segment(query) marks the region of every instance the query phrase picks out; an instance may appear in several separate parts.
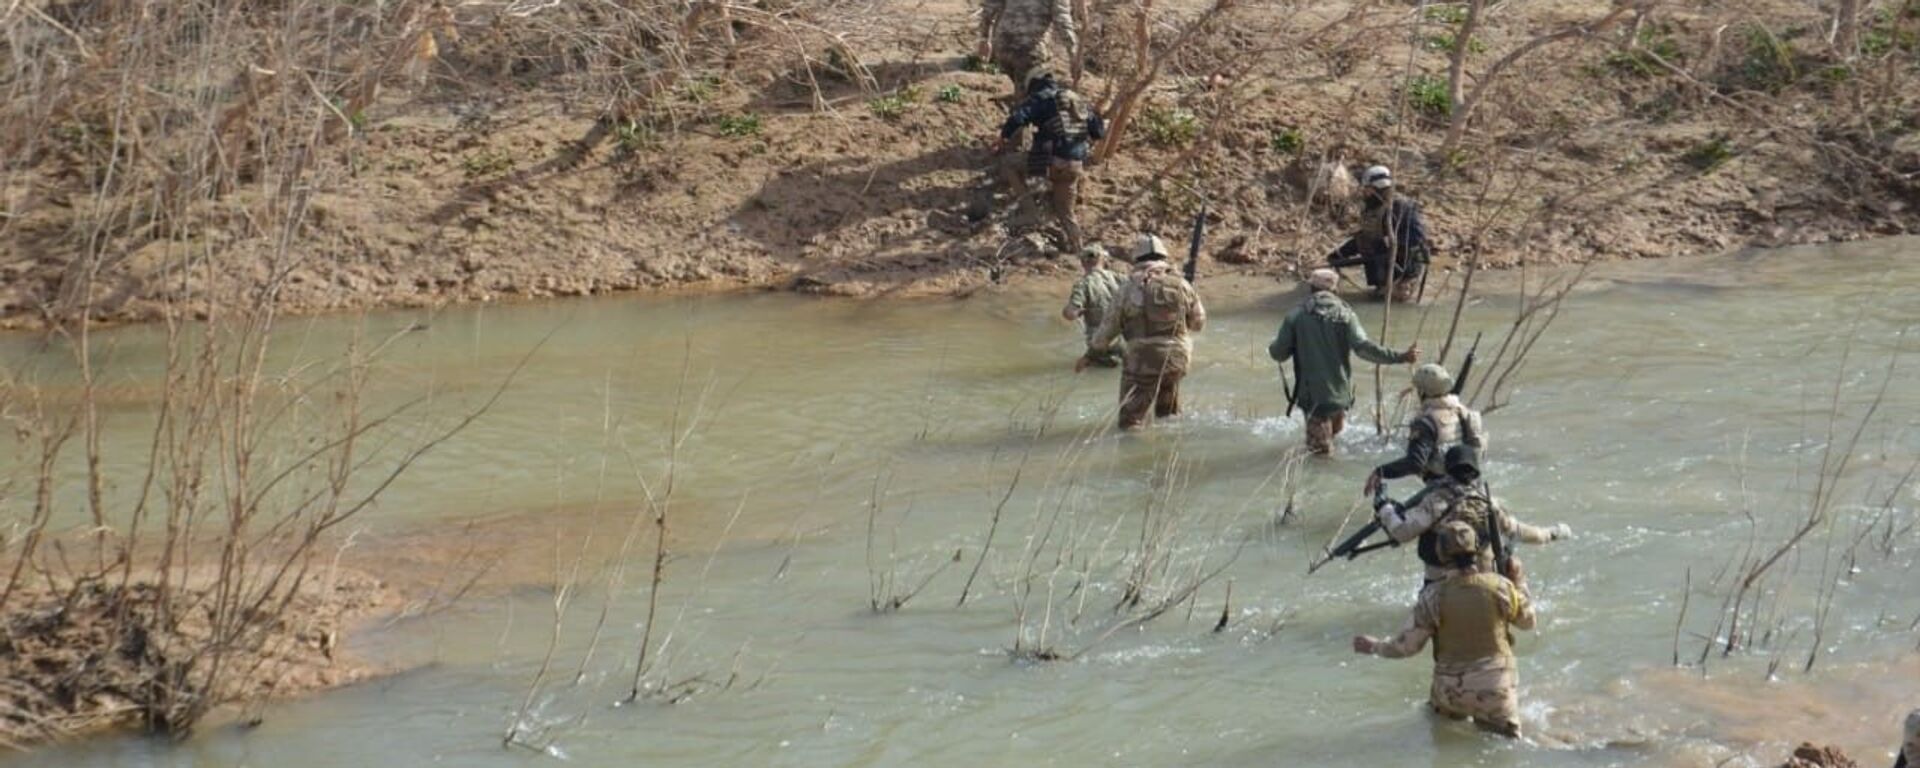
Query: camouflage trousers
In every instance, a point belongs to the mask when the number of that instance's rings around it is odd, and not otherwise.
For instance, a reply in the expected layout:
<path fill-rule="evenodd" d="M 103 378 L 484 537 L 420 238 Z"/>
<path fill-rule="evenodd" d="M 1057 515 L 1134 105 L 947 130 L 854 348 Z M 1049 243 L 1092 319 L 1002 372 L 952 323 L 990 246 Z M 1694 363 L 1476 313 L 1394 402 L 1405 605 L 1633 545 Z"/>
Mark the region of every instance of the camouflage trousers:
<path fill-rule="evenodd" d="M 1010 188 L 1016 202 L 1017 210 L 1024 212 L 1032 206 L 1032 192 L 1028 182 L 1028 175 L 1044 175 L 1048 183 L 1047 208 L 1067 238 L 1066 253 L 1078 253 L 1083 243 L 1075 215 L 1077 201 L 1077 185 L 1083 171 L 1083 162 L 1051 157 L 1037 174 L 1033 172 L 1032 152 L 1025 158 L 1016 158 L 1017 162 L 1009 162 L 1006 171 Z M 1044 150 L 1036 148 L 1036 153 Z"/>
<path fill-rule="evenodd" d="M 1306 444 L 1309 451 L 1318 455 L 1329 455 L 1332 451 L 1334 438 L 1344 430 L 1346 411 L 1336 411 L 1328 415 L 1319 417 L 1309 415 L 1306 427 Z"/>
<path fill-rule="evenodd" d="M 1430 704 L 1437 713 L 1453 719 L 1472 719 L 1477 727 L 1487 731 L 1517 738 L 1521 732 L 1518 718 L 1517 675 L 1511 664 L 1491 661 L 1454 670 L 1436 666 L 1430 692 Z"/>
<path fill-rule="evenodd" d="M 1124 430 L 1136 429 L 1144 424 L 1150 411 L 1155 418 L 1166 418 L 1180 414 L 1179 387 L 1185 370 L 1173 370 L 1145 372 L 1123 371 L 1120 388 L 1119 427 Z"/>

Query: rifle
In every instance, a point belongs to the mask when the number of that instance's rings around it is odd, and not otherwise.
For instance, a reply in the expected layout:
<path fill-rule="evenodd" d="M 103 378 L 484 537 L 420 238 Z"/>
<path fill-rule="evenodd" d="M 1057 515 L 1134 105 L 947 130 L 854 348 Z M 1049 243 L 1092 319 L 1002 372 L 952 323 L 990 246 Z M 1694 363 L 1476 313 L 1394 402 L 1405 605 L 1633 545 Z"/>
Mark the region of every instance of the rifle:
<path fill-rule="evenodd" d="M 1365 541 L 1383 529 L 1377 518 L 1377 511 L 1385 504 L 1392 500 L 1386 494 L 1384 481 L 1374 489 L 1372 508 L 1375 512 L 1375 519 L 1371 520 L 1354 534 L 1350 536 L 1328 551 L 1322 559 L 1310 565 L 1309 570 L 1310 574 L 1336 558 L 1355 559 L 1361 554 L 1388 547 L 1398 547 L 1401 543 L 1390 536 L 1384 540 L 1369 544 Z"/>
<path fill-rule="evenodd" d="M 1481 490 L 1486 494 L 1488 509 L 1489 544 L 1494 556 L 1496 572 L 1502 576 L 1508 574 L 1511 561 L 1511 553 L 1505 543 L 1501 515 L 1493 501 L 1490 484 L 1482 484 Z"/>
<path fill-rule="evenodd" d="M 1295 406 L 1295 400 L 1294 395 L 1288 380 L 1284 364 L 1276 364 L 1278 369 L 1287 406 L 1284 417 L 1290 419 Z"/>
<path fill-rule="evenodd" d="M 1202 207 L 1196 214 L 1192 228 L 1189 246 L 1189 255 L 1183 270 L 1184 277 L 1190 283 L 1195 282 L 1197 275 L 1197 260 L 1200 254 L 1205 232 L 1206 206 L 1203 202 Z"/>
<path fill-rule="evenodd" d="M 1461 366 L 1459 373 L 1454 382 L 1451 393 L 1456 396 L 1460 395 L 1464 389 L 1476 358 L 1481 339 L 1481 334 L 1477 333 L 1474 341 Z"/>

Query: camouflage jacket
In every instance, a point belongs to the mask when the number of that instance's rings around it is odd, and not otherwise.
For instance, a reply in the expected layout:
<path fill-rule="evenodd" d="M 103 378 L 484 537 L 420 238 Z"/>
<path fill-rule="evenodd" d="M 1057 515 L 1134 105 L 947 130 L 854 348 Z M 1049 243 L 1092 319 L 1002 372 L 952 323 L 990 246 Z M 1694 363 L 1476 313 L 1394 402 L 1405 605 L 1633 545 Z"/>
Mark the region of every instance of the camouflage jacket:
<path fill-rule="evenodd" d="M 1123 279 L 1114 272 L 1102 267 L 1082 276 L 1073 286 L 1064 309 L 1066 314 L 1079 317 L 1086 335 L 1090 337 L 1097 332 L 1110 308 L 1123 286 Z"/>
<path fill-rule="evenodd" d="M 1186 370 L 1190 362 L 1191 350 L 1190 334 L 1202 330 L 1206 320 L 1205 310 L 1195 289 L 1165 260 L 1156 260 L 1137 265 L 1099 328 L 1088 342 L 1089 350 L 1106 349 L 1118 336 L 1126 339 L 1125 372 L 1146 375 Z"/>
<path fill-rule="evenodd" d="M 981 39 L 992 42 L 995 47 L 1022 46 L 1041 47 L 1049 30 L 1055 33 L 1066 48 L 1070 59 L 1077 49 L 1077 36 L 1070 0 L 983 0 L 980 31 Z M 1026 73 L 1007 73 L 1012 77 L 1024 77 Z"/>

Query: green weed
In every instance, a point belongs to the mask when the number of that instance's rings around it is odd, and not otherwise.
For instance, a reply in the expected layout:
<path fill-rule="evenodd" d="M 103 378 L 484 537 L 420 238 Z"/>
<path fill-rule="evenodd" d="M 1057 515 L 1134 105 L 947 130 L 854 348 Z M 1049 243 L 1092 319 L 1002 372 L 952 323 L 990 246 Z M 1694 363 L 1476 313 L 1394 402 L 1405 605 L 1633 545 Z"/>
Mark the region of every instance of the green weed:
<path fill-rule="evenodd" d="M 1469 14 L 1469 8 L 1464 4 L 1456 5 L 1437 5 L 1429 6 L 1426 10 L 1426 17 L 1428 21 L 1445 24 L 1456 25 L 1464 24 Z"/>
<path fill-rule="evenodd" d="M 1747 85 L 1757 90 L 1776 92 L 1783 90 L 1799 79 L 1799 73 L 1794 61 L 1798 55 L 1791 43 L 1777 36 L 1765 27 L 1757 24 L 1747 27 L 1745 33 L 1745 53 L 1741 65 L 1741 73 Z"/>
<path fill-rule="evenodd" d="M 1304 138 L 1300 129 L 1293 127 L 1289 127 L 1272 132 L 1269 142 L 1270 151 L 1280 154 L 1297 154 L 1304 146 Z"/>
<path fill-rule="evenodd" d="M 1408 104 L 1417 111 L 1430 117 L 1443 118 L 1451 115 L 1452 104 L 1446 79 L 1434 75 L 1422 74 L 1409 79 L 1404 85 L 1404 91 Z"/>
<path fill-rule="evenodd" d="M 723 136 L 735 138 L 756 137 L 762 132 L 762 122 L 759 115 L 751 113 L 721 116 L 716 122 L 719 133 Z"/>
<path fill-rule="evenodd" d="M 1176 147 L 1188 145 L 1198 135 L 1200 127 L 1199 118 L 1188 110 L 1177 108 L 1170 109 L 1150 106 L 1142 114 L 1142 124 L 1149 140 L 1154 145 L 1164 147 Z"/>
<path fill-rule="evenodd" d="M 958 103 L 962 100 L 963 90 L 958 84 L 949 84 L 941 87 L 937 92 L 936 100 L 942 103 Z"/>
<path fill-rule="evenodd" d="M 1605 59 L 1606 66 L 1617 74 L 1641 78 L 1650 78 L 1663 74 L 1665 70 L 1658 63 L 1659 59 L 1675 65 L 1683 61 L 1683 53 L 1677 41 L 1671 37 L 1670 30 L 1666 25 L 1647 25 L 1639 33 L 1636 47 L 1632 49 L 1612 52 Z"/>
<path fill-rule="evenodd" d="M 867 105 L 871 113 L 876 117 L 889 122 L 895 121 L 902 117 L 911 107 L 911 102 L 900 93 L 897 92 L 869 100 Z"/>
<path fill-rule="evenodd" d="M 649 124 L 634 120 L 623 120 L 615 125 L 614 134 L 618 148 L 626 153 L 635 153 L 658 145 L 658 137 L 654 128 Z"/>
<path fill-rule="evenodd" d="M 695 104 L 707 104 L 714 100 L 718 95 L 723 82 L 719 77 L 710 75 L 698 78 L 687 83 L 683 89 L 682 96 L 686 101 Z"/>
<path fill-rule="evenodd" d="M 503 149 L 501 150 L 485 150 L 466 155 L 462 161 L 463 170 L 468 178 L 473 179 L 504 174 L 512 170 L 516 162 L 513 154 Z"/>
<path fill-rule="evenodd" d="M 1686 164 L 1703 173 L 1710 173 L 1723 165 L 1733 157 L 1733 149 L 1728 139 L 1724 136 L 1716 135 L 1696 145 L 1683 154 L 1682 159 Z"/>
<path fill-rule="evenodd" d="M 968 54 L 963 63 L 963 69 L 970 72 L 989 74 L 1001 74 L 1000 66 L 990 60 L 981 58 L 976 54 Z"/>
<path fill-rule="evenodd" d="M 1457 49 L 1457 36 L 1454 32 L 1448 31 L 1429 36 L 1426 40 L 1426 47 L 1430 50 L 1436 50 L 1451 53 Z M 1469 53 L 1477 54 L 1486 52 L 1486 46 L 1479 38 L 1469 40 L 1468 47 Z"/>

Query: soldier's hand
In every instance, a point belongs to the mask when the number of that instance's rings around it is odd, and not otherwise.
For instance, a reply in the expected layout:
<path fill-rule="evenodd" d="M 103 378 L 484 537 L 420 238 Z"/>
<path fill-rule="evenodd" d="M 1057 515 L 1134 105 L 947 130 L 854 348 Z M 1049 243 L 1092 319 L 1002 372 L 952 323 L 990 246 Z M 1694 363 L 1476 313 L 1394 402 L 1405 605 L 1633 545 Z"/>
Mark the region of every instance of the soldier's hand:
<path fill-rule="evenodd" d="M 1420 348 L 1417 342 L 1410 346 L 1405 354 L 1407 364 L 1418 364 L 1420 356 Z"/>
<path fill-rule="evenodd" d="M 1074 371 L 1076 374 L 1084 372 L 1090 366 L 1091 362 L 1089 358 L 1084 354 L 1074 362 Z"/>
<path fill-rule="evenodd" d="M 1370 497 L 1376 493 L 1382 480 L 1381 475 L 1377 469 L 1369 474 L 1363 487 L 1363 495 Z"/>
<path fill-rule="evenodd" d="M 1550 529 L 1550 539 L 1553 541 L 1561 541 L 1573 538 L 1573 532 L 1569 524 L 1561 523 Z"/>
<path fill-rule="evenodd" d="M 1524 570 L 1520 559 L 1516 557 L 1509 557 L 1504 575 L 1515 584 L 1524 586 Z"/>
<path fill-rule="evenodd" d="M 1377 643 L 1373 638 L 1362 635 L 1355 635 L 1352 641 L 1352 647 L 1355 653 L 1365 655 L 1372 655 L 1375 651 Z"/>

